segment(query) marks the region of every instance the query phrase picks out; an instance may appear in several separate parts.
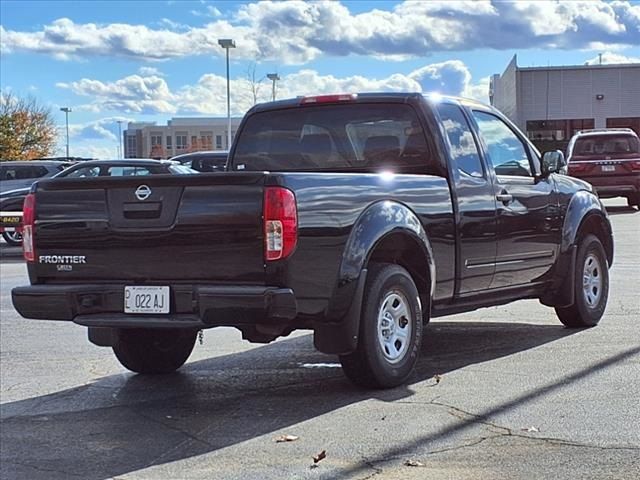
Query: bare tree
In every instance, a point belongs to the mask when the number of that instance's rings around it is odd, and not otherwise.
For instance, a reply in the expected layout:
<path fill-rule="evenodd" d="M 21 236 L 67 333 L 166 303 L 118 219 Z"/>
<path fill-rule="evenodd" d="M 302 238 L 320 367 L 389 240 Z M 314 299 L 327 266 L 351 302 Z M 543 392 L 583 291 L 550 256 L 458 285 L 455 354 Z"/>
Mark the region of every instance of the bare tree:
<path fill-rule="evenodd" d="M 253 105 L 258 104 L 258 96 L 261 88 L 266 77 L 263 75 L 262 77 L 258 77 L 257 72 L 256 74 L 257 65 L 255 62 L 251 62 L 247 68 L 247 81 L 252 95 Z"/>
<path fill-rule="evenodd" d="M 0 160 L 29 160 L 49 156 L 54 152 L 57 138 L 57 128 L 52 114 L 49 108 L 39 104 L 34 97 L 21 98 L 9 92 L 0 94 Z"/>

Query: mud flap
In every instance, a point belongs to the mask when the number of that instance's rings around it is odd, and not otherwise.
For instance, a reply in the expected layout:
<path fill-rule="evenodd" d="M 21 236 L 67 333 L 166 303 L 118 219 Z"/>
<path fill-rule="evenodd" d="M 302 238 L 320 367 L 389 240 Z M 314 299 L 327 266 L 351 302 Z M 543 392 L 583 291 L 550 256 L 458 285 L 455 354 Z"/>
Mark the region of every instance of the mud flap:
<path fill-rule="evenodd" d="M 572 245 L 568 253 L 560 258 L 556 267 L 556 274 L 551 286 L 540 299 L 541 303 L 547 306 L 558 307 L 568 307 L 573 305 L 575 297 L 575 269 L 577 253 L 577 245 Z"/>
<path fill-rule="evenodd" d="M 351 353 L 356 349 L 358 342 L 359 328 L 363 297 L 367 273 L 367 269 L 362 269 L 351 305 L 341 322 L 333 323 L 324 323 L 316 325 L 314 329 L 314 344 L 316 349 L 323 353 L 343 355 Z"/>

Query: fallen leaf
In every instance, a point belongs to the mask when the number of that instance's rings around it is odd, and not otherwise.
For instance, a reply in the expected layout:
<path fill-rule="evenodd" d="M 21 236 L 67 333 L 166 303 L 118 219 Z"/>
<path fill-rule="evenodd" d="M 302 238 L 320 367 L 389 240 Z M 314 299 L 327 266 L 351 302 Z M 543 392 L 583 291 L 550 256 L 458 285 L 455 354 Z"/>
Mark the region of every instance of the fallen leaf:
<path fill-rule="evenodd" d="M 524 427 L 520 430 L 532 433 L 539 432 L 539 429 L 534 426 L 529 426 L 531 427 Z"/>
<path fill-rule="evenodd" d="M 299 439 L 299 437 L 294 435 L 290 435 L 286 434 L 287 435 L 282 435 L 276 438 L 275 441 L 277 443 L 287 442 L 291 442 L 295 441 Z"/>
<path fill-rule="evenodd" d="M 423 467 L 424 465 L 422 462 L 415 460 L 412 459 L 410 460 L 405 461 L 405 466 L 414 467 Z"/>
<path fill-rule="evenodd" d="M 322 451 L 313 457 L 314 464 L 316 464 L 325 458 L 326 458 L 326 450 L 322 450 Z"/>

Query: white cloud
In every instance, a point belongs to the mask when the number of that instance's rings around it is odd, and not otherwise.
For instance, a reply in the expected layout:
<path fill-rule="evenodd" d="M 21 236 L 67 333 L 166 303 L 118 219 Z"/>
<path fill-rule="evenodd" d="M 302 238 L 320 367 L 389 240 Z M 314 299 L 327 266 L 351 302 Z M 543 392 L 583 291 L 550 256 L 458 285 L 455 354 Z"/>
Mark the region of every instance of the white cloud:
<path fill-rule="evenodd" d="M 117 150 L 119 146 L 119 136 L 118 121 L 123 122 L 123 128 L 126 128 L 127 123 L 133 121 L 133 118 L 124 116 L 111 116 L 84 123 L 69 123 L 70 150 L 70 155 L 79 157 L 105 159 L 112 158 L 116 158 Z M 66 155 L 66 129 L 64 124 L 58 126 L 58 140 L 57 149 L 59 155 Z M 79 110 L 74 106 L 74 111 Z"/>
<path fill-rule="evenodd" d="M 603 53 L 601 58 L 602 64 L 619 64 L 636 63 L 640 63 L 640 57 L 633 57 L 607 51 Z M 601 57 L 597 56 L 586 61 L 585 64 L 592 65 L 596 65 L 600 63 L 600 58 Z"/>
<path fill-rule="evenodd" d="M 172 113 L 176 111 L 173 105 L 175 98 L 164 79 L 156 75 L 146 76 L 132 75 L 110 83 L 97 80 L 85 79 L 76 82 L 55 84 L 60 88 L 69 89 L 78 95 L 91 97 L 95 99 L 92 105 L 98 105 L 104 108 L 132 113 Z"/>
<path fill-rule="evenodd" d="M 166 75 L 157 68 L 155 67 L 142 66 L 138 70 L 139 75 L 144 76 L 164 76 Z"/>
<path fill-rule="evenodd" d="M 114 142 L 118 142 L 118 120 L 125 124 L 133 120 L 131 117 L 119 116 L 102 118 L 94 121 L 78 124 L 69 124 L 70 139 L 79 140 L 106 140 Z M 64 131 L 65 126 L 63 125 L 58 127 Z"/>
<path fill-rule="evenodd" d="M 206 14 L 212 17 L 210 23 L 198 27 L 180 25 L 166 18 L 157 30 L 143 25 L 76 23 L 66 18 L 59 19 L 35 32 L 7 30 L 0 26 L 1 48 L 3 53 L 26 51 L 46 54 L 62 59 L 101 56 L 125 57 L 151 61 L 199 55 L 222 56 L 224 52 L 217 44 L 217 38 L 235 38 L 237 46 L 233 53 L 235 58 L 255 60 L 270 60 L 291 64 L 303 64 L 323 55 L 364 55 L 390 59 L 427 56 L 437 51 L 544 48 L 579 49 L 599 45 L 627 46 L 640 44 L 640 4 L 623 1 L 606 2 L 602 0 L 561 2 L 549 1 L 519 1 L 515 2 L 489 1 L 405 1 L 388 10 L 374 9 L 353 15 L 341 2 L 305 2 L 296 0 L 285 2 L 264 1 L 242 5 L 233 15 L 223 18 L 215 7 L 209 7 Z"/>
<path fill-rule="evenodd" d="M 196 83 L 171 90 L 165 80 L 155 75 L 148 76 L 132 75 L 113 82 L 105 82 L 85 78 L 75 82 L 58 84 L 60 88 L 65 88 L 80 96 L 90 97 L 93 101 L 89 104 L 73 108 L 100 112 L 108 110 L 140 114 L 196 114 L 222 116 L 226 114 L 226 77 L 206 73 Z M 468 67 L 458 59 L 427 65 L 407 74 L 398 73 L 379 79 L 356 76 L 339 78 L 332 75 L 322 75 L 312 69 L 304 69 L 292 74 L 282 76 L 282 80 L 278 82 L 278 98 L 291 98 L 296 96 L 336 93 L 394 91 L 415 92 L 437 91 L 443 94 L 469 96 L 486 102 L 488 98 L 488 77 L 474 84 Z M 250 83 L 245 78 L 235 78 L 230 83 L 232 115 L 243 115 L 253 104 L 253 96 Z M 270 101 L 271 93 L 270 82 L 264 81 L 259 84 L 258 102 Z"/>

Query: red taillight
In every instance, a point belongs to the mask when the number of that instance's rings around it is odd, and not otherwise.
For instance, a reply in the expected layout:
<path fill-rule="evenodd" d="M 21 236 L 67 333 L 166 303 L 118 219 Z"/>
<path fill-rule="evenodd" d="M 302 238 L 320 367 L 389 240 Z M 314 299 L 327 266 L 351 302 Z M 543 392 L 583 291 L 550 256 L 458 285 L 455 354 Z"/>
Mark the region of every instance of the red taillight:
<path fill-rule="evenodd" d="M 630 163 L 632 172 L 633 171 L 640 171 L 640 160 L 635 160 L 631 162 Z"/>
<path fill-rule="evenodd" d="M 271 261 L 285 258 L 291 254 L 297 243 L 297 208 L 295 198 L 293 192 L 283 187 L 266 187 L 264 194 L 263 216 L 264 220 L 265 250 L 265 261 Z"/>
<path fill-rule="evenodd" d="M 572 173 L 576 173 L 583 172 L 587 170 L 588 166 L 586 163 L 572 163 L 570 162 L 568 166 L 569 171 L 570 175 Z"/>
<path fill-rule="evenodd" d="M 329 103 L 344 102 L 353 101 L 357 99 L 357 94 L 334 94 L 332 95 L 310 96 L 304 97 L 301 99 L 300 104 L 310 104 Z"/>
<path fill-rule="evenodd" d="M 34 237 L 34 233 L 35 211 L 36 207 L 35 194 L 31 193 L 26 196 L 23 205 L 23 252 L 25 260 L 29 262 L 35 261 Z"/>

